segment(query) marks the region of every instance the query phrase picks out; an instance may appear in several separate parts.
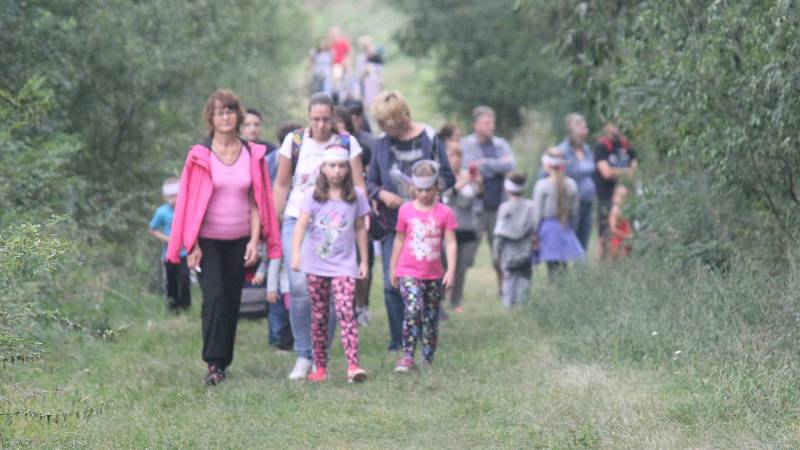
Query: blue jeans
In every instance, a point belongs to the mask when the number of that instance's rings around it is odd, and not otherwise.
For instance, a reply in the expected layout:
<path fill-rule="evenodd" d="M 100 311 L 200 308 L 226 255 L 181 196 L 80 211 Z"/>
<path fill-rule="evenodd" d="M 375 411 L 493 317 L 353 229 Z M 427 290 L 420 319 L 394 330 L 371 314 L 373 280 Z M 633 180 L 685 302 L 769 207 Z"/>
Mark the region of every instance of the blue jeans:
<path fill-rule="evenodd" d="M 381 252 L 384 283 L 384 298 L 389 325 L 390 337 L 389 350 L 399 350 L 402 346 L 402 330 L 405 311 L 404 303 L 400 294 L 399 289 L 392 287 L 390 281 L 390 266 L 393 244 L 396 233 L 388 230 L 381 244 Z"/>
<path fill-rule="evenodd" d="M 276 303 L 268 305 L 268 321 L 269 337 L 268 339 L 269 345 L 283 349 L 288 349 L 292 340 L 289 316 L 289 311 L 285 308 L 282 296 L 281 295 Z"/>
<path fill-rule="evenodd" d="M 285 217 L 281 229 L 281 237 L 284 261 L 289 278 L 289 283 L 291 299 L 289 311 L 289 317 L 294 341 L 293 346 L 297 356 L 312 360 L 311 325 L 311 306 L 305 272 L 291 270 L 292 252 L 292 243 L 295 225 L 298 219 L 291 217 Z M 335 332 L 336 318 L 334 301 L 330 303 L 332 311 L 329 315 L 329 342 Z"/>
<path fill-rule="evenodd" d="M 576 235 L 584 251 L 588 251 L 588 246 L 592 223 L 592 214 L 593 201 L 589 201 L 581 200 L 579 206 L 578 224 L 575 230 Z"/>

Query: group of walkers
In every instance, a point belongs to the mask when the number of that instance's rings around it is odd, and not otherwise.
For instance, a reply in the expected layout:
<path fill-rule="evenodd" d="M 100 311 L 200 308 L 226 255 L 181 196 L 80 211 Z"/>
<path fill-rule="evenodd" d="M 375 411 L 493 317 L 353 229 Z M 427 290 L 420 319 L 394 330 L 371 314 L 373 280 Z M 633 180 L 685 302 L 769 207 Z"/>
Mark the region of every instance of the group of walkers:
<path fill-rule="evenodd" d="M 531 199 L 525 198 L 526 173 L 517 169 L 510 143 L 495 135 L 495 112 L 483 105 L 473 112 L 473 134 L 463 137 L 455 124 L 439 129 L 413 121 L 408 104 L 398 91 L 383 91 L 376 96 L 369 112 L 384 134 L 377 138 L 364 130 L 365 112 L 361 102 L 342 109 L 326 92 L 314 93 L 308 103 L 308 125 L 287 124 L 279 129 L 280 147 L 261 141 L 261 114 L 245 108 L 232 91 L 220 90 L 211 95 L 202 113 L 209 137 L 190 148 L 180 179 L 166 179 L 162 190 L 165 200 L 150 223 L 151 234 L 167 243 L 164 258 L 167 297 L 171 308 L 189 307 L 189 271 L 197 271 L 202 295 L 203 358 L 209 367 L 204 381 L 211 386 L 223 381 L 231 361 L 244 281 L 250 268 L 249 282 L 267 282 L 263 294 L 269 303 L 270 344 L 285 349 L 291 345 L 297 358 L 288 378 L 321 382 L 328 378 L 328 350 L 338 321 L 347 365 L 347 381 L 360 382 L 368 377 L 358 358 L 359 324 L 366 323 L 373 260 L 380 253 L 383 270 L 383 292 L 389 327 L 388 351 L 399 353 L 395 372 L 408 372 L 416 366 L 415 349 L 421 347 L 421 366 L 431 366 L 436 351 L 443 299 L 448 290 L 453 313 L 460 313 L 467 270 L 472 265 L 484 234 L 489 242 L 503 305 L 510 309 L 528 298 L 533 265 L 544 261 L 552 279 L 570 262 L 583 260 L 588 243 L 593 205 L 597 201 L 602 256 L 618 255 L 630 228 L 620 213 L 624 195 L 621 180 L 634 176 L 636 157 L 627 140 L 609 123 L 593 152 L 589 146 L 586 119 L 574 113 L 566 117 L 567 139 L 544 152 L 541 171 Z M 610 235 L 618 238 L 612 253 Z"/>
<path fill-rule="evenodd" d="M 382 82 L 384 59 L 382 48 L 376 45 L 372 37 L 367 35 L 360 36 L 357 41 L 357 53 L 353 54 L 352 47 L 349 40 L 343 30 L 339 27 L 332 27 L 325 38 L 321 39 L 316 47 L 310 50 L 308 66 L 311 73 L 310 89 L 311 93 L 323 92 L 331 96 L 336 104 L 342 104 L 349 99 L 361 100 L 368 110 L 382 88 Z"/>

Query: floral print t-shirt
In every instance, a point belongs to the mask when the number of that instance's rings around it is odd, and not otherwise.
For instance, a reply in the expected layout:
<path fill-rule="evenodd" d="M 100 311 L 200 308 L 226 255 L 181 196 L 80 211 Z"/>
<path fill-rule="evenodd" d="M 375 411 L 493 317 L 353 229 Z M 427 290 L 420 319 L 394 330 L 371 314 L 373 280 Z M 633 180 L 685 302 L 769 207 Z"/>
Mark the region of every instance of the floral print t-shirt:
<path fill-rule="evenodd" d="M 457 226 L 455 215 L 449 207 L 437 201 L 430 211 L 419 211 L 411 201 L 401 206 L 398 212 L 397 232 L 405 233 L 403 248 L 398 260 L 396 271 L 397 277 L 410 277 L 425 280 L 433 280 L 441 278 L 443 274 L 441 258 L 441 251 L 445 230 L 455 230 Z"/>
<path fill-rule="evenodd" d="M 366 195 L 360 190 L 356 189 L 356 201 L 352 203 L 341 200 L 329 200 L 321 204 L 313 199 L 314 187 L 306 191 L 299 207 L 300 211 L 310 214 L 309 225 L 303 243 L 301 251 L 301 270 L 305 273 L 329 277 L 341 276 L 358 277 L 356 250 L 355 222 L 358 217 L 369 214 L 370 208 Z"/>

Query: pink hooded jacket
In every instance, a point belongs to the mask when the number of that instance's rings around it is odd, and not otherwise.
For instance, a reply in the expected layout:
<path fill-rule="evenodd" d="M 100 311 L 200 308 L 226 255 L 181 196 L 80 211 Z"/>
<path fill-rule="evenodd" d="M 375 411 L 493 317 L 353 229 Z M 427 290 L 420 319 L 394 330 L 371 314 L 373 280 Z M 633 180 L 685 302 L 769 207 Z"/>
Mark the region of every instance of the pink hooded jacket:
<path fill-rule="evenodd" d="M 213 186 L 210 171 L 210 162 L 211 150 L 203 144 L 196 144 L 189 150 L 180 179 L 180 188 L 175 207 L 170 237 L 166 254 L 166 261 L 174 263 L 180 263 L 180 248 L 186 248 L 189 252 L 194 247 L 210 200 L 213 193 Z M 271 185 L 265 159 L 266 146 L 251 142 L 244 145 L 250 149 L 250 168 L 252 183 L 252 190 L 262 226 L 261 239 L 267 244 L 267 255 L 269 259 L 278 259 L 282 257 L 279 229 L 273 201 Z"/>

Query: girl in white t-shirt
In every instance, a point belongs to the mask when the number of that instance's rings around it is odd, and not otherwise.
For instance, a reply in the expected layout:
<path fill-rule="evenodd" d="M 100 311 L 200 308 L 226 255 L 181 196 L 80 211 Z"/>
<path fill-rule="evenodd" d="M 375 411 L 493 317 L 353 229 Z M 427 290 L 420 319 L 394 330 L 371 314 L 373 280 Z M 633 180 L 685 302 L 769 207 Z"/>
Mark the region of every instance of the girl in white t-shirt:
<path fill-rule="evenodd" d="M 362 150 L 355 138 L 339 134 L 333 123 L 333 102 L 329 96 L 319 92 L 310 98 L 308 110 L 308 127 L 288 134 L 284 140 L 279 151 L 279 163 L 273 191 L 276 211 L 282 219 L 281 234 L 284 262 L 288 264 L 292 261 L 292 241 L 295 225 L 300 214 L 300 207 L 306 191 L 314 188 L 320 164 L 323 160 L 325 149 L 334 144 L 349 149 L 349 163 L 355 186 L 364 189 L 363 167 L 360 155 Z M 312 365 L 311 318 L 311 306 L 304 272 L 289 271 L 290 298 L 290 319 L 294 341 L 294 348 L 297 358 L 295 366 L 288 377 L 293 380 L 305 379 Z M 335 328 L 335 318 L 332 313 L 329 329 Z"/>

